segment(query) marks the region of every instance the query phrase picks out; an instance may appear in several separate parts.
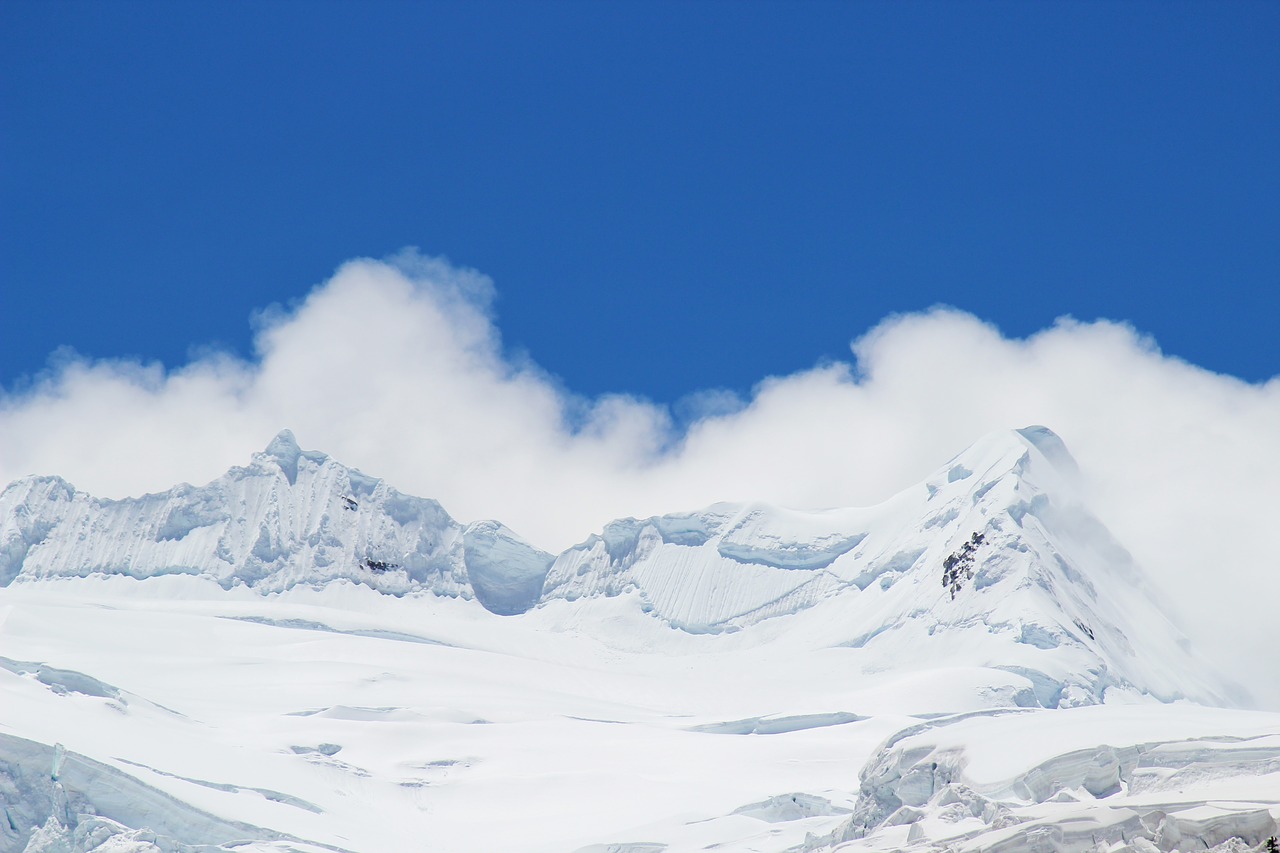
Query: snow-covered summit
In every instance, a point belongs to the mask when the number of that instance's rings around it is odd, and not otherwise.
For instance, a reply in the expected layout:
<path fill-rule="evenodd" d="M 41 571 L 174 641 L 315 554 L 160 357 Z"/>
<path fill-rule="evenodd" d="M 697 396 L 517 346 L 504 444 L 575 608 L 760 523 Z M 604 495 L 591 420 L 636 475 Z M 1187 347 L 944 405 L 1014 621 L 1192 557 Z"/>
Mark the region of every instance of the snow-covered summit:
<path fill-rule="evenodd" d="M 969 546 L 973 552 L 966 565 L 991 550 L 986 531 L 1020 527 L 1024 517 L 1047 508 L 1051 491 L 1070 501 L 1068 482 L 1075 464 L 1056 435 L 1041 426 L 989 435 L 943 466 L 933 476 L 874 507 L 803 511 L 759 503 L 721 503 L 700 511 L 617 521 L 557 558 L 544 587 L 544 598 L 572 598 L 637 589 L 661 616 L 690 631 L 730 630 L 810 606 L 845 588 L 864 590 L 874 582 L 886 591 L 915 566 L 937 565 L 939 578 L 947 553 Z M 947 585 L 952 601 L 966 584 L 980 589 L 994 582 L 994 564 L 974 582 L 972 567 L 965 565 Z M 979 533 L 981 549 L 971 539 Z"/>
<path fill-rule="evenodd" d="M 292 431 L 286 429 L 278 433 L 274 439 L 270 442 L 261 455 L 272 459 L 281 468 L 292 485 L 296 480 L 298 462 L 303 453 Z M 322 462 L 324 454 L 314 454 L 317 462 Z"/>
<path fill-rule="evenodd" d="M 923 665 L 990 666 L 1026 677 L 1032 687 L 1009 698 L 1016 703 L 1056 707 L 1100 702 L 1109 688 L 1134 689 L 1168 700 L 1186 695 L 1217 700 L 1224 689 L 1201 675 L 1181 632 L 1171 624 L 1139 567 L 1078 498 L 1073 485 L 1079 470 L 1059 436 L 1043 426 L 988 434 L 921 483 L 876 506 L 804 512 L 762 504 L 719 504 L 702 511 L 617 521 L 555 560 L 544 587 L 543 601 L 633 594 L 655 615 L 691 633 L 737 631 L 776 617 L 793 616 L 798 626 L 822 622 L 832 644 L 864 649 L 872 659 L 897 667 Z"/>

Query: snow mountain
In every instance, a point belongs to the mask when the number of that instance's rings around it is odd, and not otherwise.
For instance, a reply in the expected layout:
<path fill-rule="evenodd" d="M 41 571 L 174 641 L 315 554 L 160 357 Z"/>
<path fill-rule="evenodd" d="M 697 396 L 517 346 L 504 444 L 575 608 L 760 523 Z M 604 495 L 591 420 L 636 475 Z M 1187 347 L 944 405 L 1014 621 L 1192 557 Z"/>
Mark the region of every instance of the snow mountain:
<path fill-rule="evenodd" d="M 988 435 L 921 483 L 874 507 L 805 512 L 758 504 L 721 504 L 700 512 L 618 521 L 556 559 L 544 584 L 542 601 L 636 592 L 647 610 L 678 628 L 693 632 L 736 631 L 767 619 L 798 614 L 821 603 L 826 614 L 847 626 L 841 645 L 871 649 L 901 665 L 948 658 L 957 665 L 995 666 L 1028 677 L 1030 686 L 1011 697 L 1015 704 L 1064 707 L 1102 702 L 1108 688 L 1136 689 L 1167 701 L 1189 696 L 1216 703 L 1234 689 L 1205 676 L 1148 580 L 1130 556 L 1075 496 L 1076 464 L 1057 435 L 1042 426 Z"/>
<path fill-rule="evenodd" d="M 988 435 L 920 484 L 872 507 L 800 512 L 763 504 L 719 504 L 701 511 L 616 521 L 553 559 L 494 520 L 460 525 L 434 500 L 408 496 L 319 452 L 301 450 L 290 431 L 281 432 L 247 467 L 236 468 L 204 487 L 183 486 L 124 501 L 93 499 L 55 476 L 18 480 L 0 495 L 0 584 L 56 577 L 121 574 L 136 578 L 185 573 L 266 593 L 346 579 L 395 596 L 423 592 L 477 601 L 494 614 L 515 615 L 545 603 L 627 595 L 647 613 L 686 633 L 734 632 L 772 618 L 797 616 L 820 604 L 846 627 L 838 642 L 904 663 L 945 658 L 959 665 L 994 666 L 1027 679 L 1009 698 L 1014 704 L 1059 707 L 1099 703 L 1110 687 L 1147 693 L 1167 702 L 1184 696 L 1219 703 L 1230 689 L 1204 675 L 1138 566 L 1075 495 L 1075 463 L 1058 436 L 1042 426 Z"/>
<path fill-rule="evenodd" d="M 1242 695 L 1197 659 L 1154 584 L 1081 499 L 1076 466 L 1060 438 L 1042 426 L 988 434 L 921 482 L 872 507 L 803 511 L 750 502 L 613 522 L 556 556 L 539 550 L 496 521 L 459 524 L 436 501 L 410 496 L 281 434 L 248 463 L 207 484 L 122 500 L 95 499 L 56 477 L 26 477 L 0 492 L 0 853 L 450 851 L 681 853 L 685 851 L 1091 851 L 1257 851 L 1280 826 L 1280 714 L 1234 710 Z"/>

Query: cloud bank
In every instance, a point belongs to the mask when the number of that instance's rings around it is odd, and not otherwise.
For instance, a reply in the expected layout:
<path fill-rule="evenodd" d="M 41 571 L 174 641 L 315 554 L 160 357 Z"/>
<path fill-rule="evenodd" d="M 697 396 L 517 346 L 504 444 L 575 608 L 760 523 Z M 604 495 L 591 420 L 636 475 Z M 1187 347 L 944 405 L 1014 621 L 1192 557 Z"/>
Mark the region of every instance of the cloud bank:
<path fill-rule="evenodd" d="M 799 508 L 869 504 L 915 482 L 987 432 L 1041 422 L 1059 432 L 1080 463 L 1093 508 L 1171 597 L 1196 645 L 1273 706 L 1280 707 L 1270 632 L 1280 595 L 1280 561 L 1271 534 L 1280 505 L 1280 377 L 1254 385 L 1162 355 L 1154 342 L 1123 323 L 1062 321 L 1026 339 L 1010 339 L 974 316 L 946 308 L 889 318 L 854 342 L 851 361 L 761 381 L 747 401 L 713 390 L 682 402 L 680 430 L 668 409 L 624 395 L 587 399 L 570 393 L 533 363 L 505 352 L 490 310 L 492 284 L 479 273 L 409 253 L 390 261 L 353 260 L 293 308 L 268 310 L 256 318 L 256 355 L 248 361 L 212 352 L 175 369 L 126 361 L 89 361 L 61 352 L 29 386 L 0 396 L 0 483 L 30 474 L 57 473 L 91 494 L 117 497 L 208 481 L 263 447 L 280 428 L 292 428 L 305 448 L 323 450 L 410 493 L 436 498 L 458 519 L 498 518 L 549 551 L 577 542 L 612 518 L 697 508 L 719 500 L 763 500 Z"/>

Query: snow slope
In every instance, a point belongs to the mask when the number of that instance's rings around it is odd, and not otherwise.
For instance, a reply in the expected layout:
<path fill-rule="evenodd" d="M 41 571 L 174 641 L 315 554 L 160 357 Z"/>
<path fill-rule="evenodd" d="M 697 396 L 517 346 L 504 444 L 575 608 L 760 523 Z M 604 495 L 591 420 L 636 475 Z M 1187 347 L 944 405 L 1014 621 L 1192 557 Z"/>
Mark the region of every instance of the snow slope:
<path fill-rule="evenodd" d="M 0 852 L 205 850 L 504 851 L 1064 850 L 1245 849 L 1274 833 L 1280 810 L 1280 715 L 1224 708 L 1235 694 L 1198 663 L 1140 570 L 1076 497 L 1070 455 L 1049 430 L 1032 428 L 987 436 L 923 482 L 875 507 L 803 513 L 754 503 L 615 523 L 552 560 L 494 521 L 460 526 L 433 501 L 409 497 L 281 435 L 249 464 L 211 483 L 125 501 L 97 501 L 55 478 L 26 478 L 0 493 Z"/>

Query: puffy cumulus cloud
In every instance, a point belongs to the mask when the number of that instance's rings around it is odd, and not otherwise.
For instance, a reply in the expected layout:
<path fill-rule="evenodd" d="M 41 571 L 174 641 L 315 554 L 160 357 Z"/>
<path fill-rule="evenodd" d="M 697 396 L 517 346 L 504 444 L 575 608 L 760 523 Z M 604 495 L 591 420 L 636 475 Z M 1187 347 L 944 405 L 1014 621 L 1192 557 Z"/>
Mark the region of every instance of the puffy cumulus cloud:
<path fill-rule="evenodd" d="M 250 364 L 215 354 L 174 370 L 122 361 L 87 362 L 64 354 L 31 387 L 0 402 L 0 480 L 35 473 L 58 473 L 94 495 L 118 496 L 165 488 L 176 480 L 203 483 L 244 460 L 282 427 L 292 428 L 306 447 L 326 450 L 349 464 L 386 476 L 403 489 L 437 497 L 460 518 L 511 515 L 537 539 L 554 543 L 578 534 L 571 516 L 601 498 L 589 495 L 598 479 L 644 465 L 667 441 L 668 419 L 660 409 L 619 396 L 587 401 L 568 395 L 535 366 L 505 359 L 488 308 L 489 282 L 478 274 L 412 255 L 391 262 L 351 261 L 291 310 L 275 308 L 257 317 L 256 357 Z M 561 509 L 553 495 L 569 490 Z"/>
<path fill-rule="evenodd" d="M 612 518 L 695 508 L 718 500 L 755 499 L 806 507 L 867 504 L 915 482 L 986 432 L 1037 423 L 1049 425 L 1062 436 L 1079 461 L 1092 506 L 1169 594 L 1198 646 L 1279 708 L 1280 686 L 1267 676 L 1274 602 L 1280 599 L 1280 563 L 1270 539 L 1280 472 L 1280 379 L 1253 385 L 1164 356 L 1153 342 L 1123 323 L 1062 321 L 1026 339 L 1011 339 L 971 315 L 946 309 L 889 318 L 853 343 L 853 360 L 762 381 L 747 401 L 712 390 L 678 405 L 679 429 L 667 409 L 621 395 L 594 399 L 576 397 L 533 364 L 505 353 L 489 308 L 493 285 L 480 274 L 409 253 L 388 262 L 351 261 L 294 308 L 269 310 L 257 318 L 256 357 L 248 362 L 213 353 L 174 370 L 122 361 L 87 361 L 62 353 L 26 389 L 0 397 L 0 481 L 34 473 L 58 473 L 92 494 L 120 496 L 212 479 L 289 426 L 307 448 L 322 449 L 411 493 L 438 498 L 458 519 L 498 518 L 552 551 L 580 540 Z"/>

